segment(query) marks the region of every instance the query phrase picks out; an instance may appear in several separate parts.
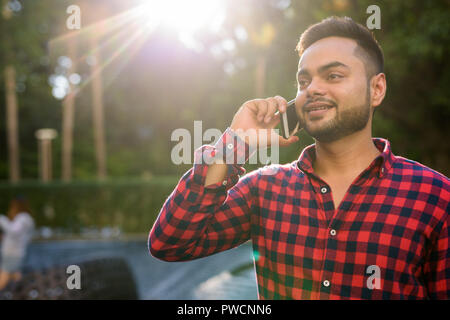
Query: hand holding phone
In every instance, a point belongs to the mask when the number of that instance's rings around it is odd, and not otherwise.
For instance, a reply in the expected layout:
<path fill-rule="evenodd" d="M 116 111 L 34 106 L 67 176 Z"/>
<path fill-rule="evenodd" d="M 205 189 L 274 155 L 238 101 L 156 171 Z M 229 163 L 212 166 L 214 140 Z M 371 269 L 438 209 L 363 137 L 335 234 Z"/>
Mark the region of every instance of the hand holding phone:
<path fill-rule="evenodd" d="M 294 135 L 302 129 L 302 126 L 300 122 L 296 113 L 295 106 L 295 99 L 290 100 L 287 104 L 286 112 L 282 113 L 281 114 L 280 125 L 283 137 L 287 139 L 293 135 Z M 278 111 L 276 114 L 280 113 Z"/>
<path fill-rule="evenodd" d="M 288 103 L 282 96 L 276 96 L 265 99 L 256 99 L 245 102 L 239 109 L 234 116 L 230 127 L 235 133 L 247 142 L 258 146 L 259 142 L 264 142 L 264 146 L 270 145 L 270 141 L 274 138 L 278 139 L 279 145 L 283 147 L 298 141 L 298 137 L 293 136 L 300 128 L 295 125 L 298 121 L 296 114 L 293 100 Z M 256 130 L 256 133 L 264 135 L 255 140 L 251 140 L 248 134 L 248 130 Z M 285 133 L 275 133 L 274 129 L 280 125 L 280 121 L 286 123 L 281 126 Z M 292 128 L 290 123 L 293 120 Z M 281 108 L 284 112 L 279 112 Z M 264 134 L 268 135 L 265 139 Z M 284 120 L 281 117 L 286 116 Z M 283 129 L 287 127 L 287 131 Z M 276 137 L 272 136 L 276 134 Z"/>

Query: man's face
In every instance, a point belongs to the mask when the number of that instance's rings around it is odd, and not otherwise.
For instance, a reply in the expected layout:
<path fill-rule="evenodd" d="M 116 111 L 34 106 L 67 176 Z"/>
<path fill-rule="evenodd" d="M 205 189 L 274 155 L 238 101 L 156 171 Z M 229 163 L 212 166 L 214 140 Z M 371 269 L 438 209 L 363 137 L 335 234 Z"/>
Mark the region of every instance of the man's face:
<path fill-rule="evenodd" d="M 305 131 L 317 140 L 323 142 L 331 142 L 361 130 L 366 127 L 371 116 L 370 97 L 370 89 L 362 59 L 354 54 L 357 44 L 354 40 L 338 37 L 328 37 L 318 41 L 305 50 L 299 61 L 298 80 L 298 90 L 296 100 L 296 113 L 303 123 Z"/>

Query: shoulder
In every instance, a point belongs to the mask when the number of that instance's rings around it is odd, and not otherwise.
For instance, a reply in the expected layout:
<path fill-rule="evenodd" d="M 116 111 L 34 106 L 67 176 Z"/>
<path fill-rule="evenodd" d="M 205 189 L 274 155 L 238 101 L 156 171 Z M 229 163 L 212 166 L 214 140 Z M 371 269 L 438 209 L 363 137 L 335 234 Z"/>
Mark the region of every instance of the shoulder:
<path fill-rule="evenodd" d="M 402 189 L 409 191 L 408 196 L 421 199 L 431 206 L 440 208 L 444 212 L 448 212 L 450 209 L 450 180 L 445 175 L 418 162 L 397 155 L 393 164 L 392 177 L 392 181 L 394 182 L 402 183 Z"/>
<path fill-rule="evenodd" d="M 270 165 L 266 165 L 262 167 L 256 169 L 247 173 L 240 178 L 240 183 L 247 183 L 256 184 L 262 181 L 267 181 L 267 179 L 271 180 L 276 179 L 280 179 L 288 175 L 290 176 L 292 173 L 291 172 L 290 164 L 283 164 L 285 165 L 277 164 L 272 164 Z"/>
<path fill-rule="evenodd" d="M 259 177 L 268 178 L 277 178 L 290 177 L 293 173 L 294 166 L 294 162 L 290 163 L 284 164 L 273 164 L 264 166 L 256 170 Z"/>
<path fill-rule="evenodd" d="M 394 180 L 396 177 L 394 176 L 401 176 L 403 180 L 412 181 L 410 182 L 418 183 L 429 184 L 435 187 L 444 189 L 448 191 L 450 190 L 450 179 L 443 174 L 420 163 L 419 162 L 402 157 L 398 156 L 395 156 L 395 160 L 393 164 L 393 169 Z"/>
<path fill-rule="evenodd" d="M 396 160 L 393 165 L 393 180 L 396 180 L 396 175 L 401 178 L 402 183 L 406 183 L 405 187 L 408 191 L 407 198 L 411 197 L 419 200 L 424 214 L 429 213 L 426 219 L 431 216 L 435 218 L 435 225 L 434 232 L 438 236 L 448 222 L 450 211 L 450 179 L 443 174 L 416 161 L 402 157 L 396 156 Z"/>
<path fill-rule="evenodd" d="M 305 175 L 296 165 L 297 161 L 292 161 L 294 162 L 283 164 L 273 164 L 264 166 L 256 170 L 251 173 L 254 177 L 258 188 L 277 187 L 275 186 L 285 187 L 292 186 L 299 183 L 301 178 Z"/>
<path fill-rule="evenodd" d="M 23 223 L 33 224 L 33 219 L 29 213 L 25 212 L 22 212 L 18 213 L 15 219 L 17 221 L 19 221 Z"/>

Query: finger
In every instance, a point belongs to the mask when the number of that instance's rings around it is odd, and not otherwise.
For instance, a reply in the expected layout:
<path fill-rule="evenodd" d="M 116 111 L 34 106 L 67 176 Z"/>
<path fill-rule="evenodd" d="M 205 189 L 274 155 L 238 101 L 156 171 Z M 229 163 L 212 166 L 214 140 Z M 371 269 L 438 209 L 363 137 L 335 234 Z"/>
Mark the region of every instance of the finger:
<path fill-rule="evenodd" d="M 287 100 L 280 96 L 276 96 L 274 98 L 277 100 L 278 104 L 278 110 L 282 113 L 286 112 L 287 106 Z"/>
<path fill-rule="evenodd" d="M 275 113 L 278 109 L 278 101 L 274 98 L 268 98 L 266 100 L 268 104 L 267 112 L 265 116 L 264 122 L 267 124 L 269 124 L 273 118 L 273 117 Z"/>
<path fill-rule="evenodd" d="M 258 118 L 259 112 L 258 99 L 254 99 L 256 100 L 250 100 L 244 103 L 244 104 L 241 108 L 243 107 L 251 111 L 257 120 Z"/>
<path fill-rule="evenodd" d="M 285 147 L 291 145 L 291 144 L 299 141 L 299 138 L 296 136 L 292 136 L 287 139 L 286 139 L 281 136 L 279 136 L 279 145 L 283 147 Z"/>
<path fill-rule="evenodd" d="M 268 124 L 270 128 L 274 128 L 278 125 L 281 120 L 281 115 L 276 113 L 271 117 L 271 118 L 270 122 Z"/>
<path fill-rule="evenodd" d="M 254 100 L 258 110 L 257 113 L 257 119 L 259 122 L 263 122 L 264 120 L 264 118 L 267 112 L 268 105 L 267 101 L 262 99 Z"/>
<path fill-rule="evenodd" d="M 281 115 L 280 113 L 276 113 L 272 116 L 271 123 L 278 123 L 281 119 Z"/>

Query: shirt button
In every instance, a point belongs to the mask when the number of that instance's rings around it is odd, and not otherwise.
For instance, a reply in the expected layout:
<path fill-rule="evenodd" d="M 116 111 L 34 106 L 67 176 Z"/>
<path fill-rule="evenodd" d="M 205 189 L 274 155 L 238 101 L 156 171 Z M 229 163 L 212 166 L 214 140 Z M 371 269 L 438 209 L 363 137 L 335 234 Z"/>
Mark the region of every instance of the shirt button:
<path fill-rule="evenodd" d="M 230 143 L 227 145 L 228 149 L 233 149 L 233 145 L 234 144 Z"/>
<path fill-rule="evenodd" d="M 224 180 L 222 183 L 222 185 L 226 186 L 227 184 L 227 180 Z"/>
<path fill-rule="evenodd" d="M 327 192 L 328 191 L 326 187 L 322 187 L 321 190 L 321 191 L 323 194 Z"/>
<path fill-rule="evenodd" d="M 335 229 L 331 229 L 330 232 L 331 236 L 335 236 L 336 234 L 336 230 Z"/>
<path fill-rule="evenodd" d="M 328 280 L 324 280 L 323 283 L 323 284 L 325 287 L 329 287 L 330 286 L 330 282 Z"/>

